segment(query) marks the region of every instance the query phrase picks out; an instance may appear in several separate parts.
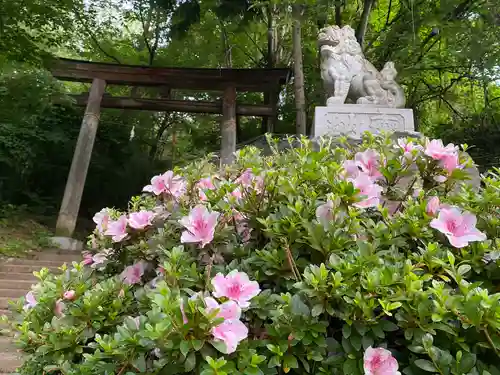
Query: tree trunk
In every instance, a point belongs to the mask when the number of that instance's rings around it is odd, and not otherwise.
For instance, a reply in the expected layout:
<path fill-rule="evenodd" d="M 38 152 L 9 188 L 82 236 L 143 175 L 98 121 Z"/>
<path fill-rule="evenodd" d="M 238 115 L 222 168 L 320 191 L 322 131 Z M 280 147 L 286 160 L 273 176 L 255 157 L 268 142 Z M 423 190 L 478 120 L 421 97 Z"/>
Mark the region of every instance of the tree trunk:
<path fill-rule="evenodd" d="M 266 9 L 267 13 L 267 46 L 266 67 L 270 69 L 274 68 L 276 65 L 276 36 L 274 20 L 275 8 L 275 4 L 268 4 Z M 265 134 L 267 132 L 273 132 L 276 125 L 276 120 L 275 115 L 271 117 L 263 117 L 261 125 L 261 134 Z M 264 93 L 264 104 L 270 104 L 273 100 L 274 92 L 271 91 Z"/>
<path fill-rule="evenodd" d="M 357 40 L 363 50 L 363 44 L 369 21 L 369 18 L 374 0 L 364 0 L 363 12 L 362 13 L 360 22 L 356 31 L 356 36 Z"/>
<path fill-rule="evenodd" d="M 342 13 L 342 7 L 341 0 L 337 0 L 335 3 L 335 23 L 340 27 L 342 27 L 342 16 L 341 11 Z"/>
<path fill-rule="evenodd" d="M 293 5 L 293 39 L 292 41 L 293 45 L 294 71 L 294 86 L 295 92 L 296 114 L 296 134 L 301 135 L 306 135 L 306 123 L 305 100 L 304 84 L 303 63 L 301 40 L 301 22 L 302 10 L 300 5 Z"/>

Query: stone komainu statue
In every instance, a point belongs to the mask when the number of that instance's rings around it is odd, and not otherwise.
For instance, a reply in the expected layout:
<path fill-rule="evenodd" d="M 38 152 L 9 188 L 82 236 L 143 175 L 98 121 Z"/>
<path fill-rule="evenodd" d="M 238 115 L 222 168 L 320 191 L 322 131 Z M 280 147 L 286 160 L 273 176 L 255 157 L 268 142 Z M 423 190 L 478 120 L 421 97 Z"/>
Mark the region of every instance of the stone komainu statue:
<path fill-rule="evenodd" d="M 321 30 L 318 37 L 318 41 L 321 55 L 321 75 L 328 97 L 326 105 L 343 104 L 348 97 L 355 103 L 397 108 L 404 107 L 405 97 L 403 90 L 395 81 L 397 73 L 393 62 L 387 62 L 380 72 L 364 57 L 362 50 L 355 36 L 354 30 L 349 26 L 340 27 L 336 26 L 329 26 Z"/>

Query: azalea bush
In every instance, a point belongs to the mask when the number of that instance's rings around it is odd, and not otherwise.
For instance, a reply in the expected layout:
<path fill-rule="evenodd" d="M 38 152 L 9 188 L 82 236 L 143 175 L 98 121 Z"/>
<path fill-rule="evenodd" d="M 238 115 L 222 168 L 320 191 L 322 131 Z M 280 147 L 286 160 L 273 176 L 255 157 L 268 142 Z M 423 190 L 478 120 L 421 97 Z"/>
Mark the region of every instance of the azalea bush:
<path fill-rule="evenodd" d="M 297 147 L 279 153 L 271 141 L 272 156 L 262 156 L 255 147 L 238 151 L 236 163 L 221 170 L 206 160 L 153 177 L 141 194 L 131 199 L 127 213 L 107 207 L 95 215 L 96 229 L 87 242 L 92 250 L 82 260 L 54 275 L 45 269 L 36 274 L 41 282 L 13 307 L 17 320 L 12 322 L 20 347 L 26 356 L 20 374 L 204 374 L 301 374 L 390 375 L 449 374 L 500 375 L 500 268 L 499 232 L 500 178 L 495 171 L 483 177 L 480 185 L 468 179 L 472 160 L 459 147 L 436 140 L 394 139 L 367 134 L 359 146 L 346 143 L 336 148 L 326 139 L 316 144 L 304 138 Z"/>

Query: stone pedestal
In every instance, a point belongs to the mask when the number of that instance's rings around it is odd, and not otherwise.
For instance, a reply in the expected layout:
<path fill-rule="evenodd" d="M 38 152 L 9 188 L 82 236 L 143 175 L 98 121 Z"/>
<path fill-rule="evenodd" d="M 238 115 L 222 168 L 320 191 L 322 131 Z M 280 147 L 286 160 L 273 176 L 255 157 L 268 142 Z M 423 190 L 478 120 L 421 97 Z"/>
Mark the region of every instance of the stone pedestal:
<path fill-rule="evenodd" d="M 52 237 L 51 236 L 50 241 L 52 245 L 63 250 L 78 251 L 82 251 L 84 246 L 83 242 L 75 239 L 74 238 L 58 236 L 56 237 Z"/>
<path fill-rule="evenodd" d="M 419 136 L 414 131 L 413 111 L 410 109 L 388 108 L 357 104 L 340 104 L 331 106 L 319 106 L 315 108 L 314 127 L 314 137 L 326 136 L 346 136 L 350 138 L 357 139 L 361 138 L 363 133 L 367 131 L 375 134 L 380 132 L 413 134 Z"/>

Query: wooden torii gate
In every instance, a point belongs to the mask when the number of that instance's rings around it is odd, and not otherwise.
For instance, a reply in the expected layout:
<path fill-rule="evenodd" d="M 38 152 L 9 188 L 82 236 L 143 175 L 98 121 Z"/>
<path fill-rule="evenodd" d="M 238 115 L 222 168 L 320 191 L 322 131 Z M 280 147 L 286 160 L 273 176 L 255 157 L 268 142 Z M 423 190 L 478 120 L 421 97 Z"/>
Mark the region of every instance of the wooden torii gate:
<path fill-rule="evenodd" d="M 269 104 L 253 105 L 236 103 L 236 92 L 274 92 L 278 95 L 282 85 L 288 83 L 292 72 L 288 69 L 209 69 L 187 68 L 165 68 L 90 62 L 65 59 L 59 59 L 50 70 L 54 77 L 64 81 L 88 82 L 92 83 L 89 95 L 74 95 L 77 105 L 86 107 L 71 166 L 56 226 L 56 236 L 72 237 L 75 229 L 83 191 L 99 122 L 101 108 L 113 108 L 158 111 L 175 111 L 195 113 L 215 113 L 222 114 L 221 127 L 221 143 L 220 160 L 222 165 L 232 163 L 236 147 L 236 115 L 271 117 L 276 116 L 276 102 Z M 171 90 L 222 91 L 222 100 L 209 102 L 205 101 L 193 101 L 123 97 L 115 97 L 104 95 L 107 85 L 122 85 L 136 87 L 165 87 Z"/>

